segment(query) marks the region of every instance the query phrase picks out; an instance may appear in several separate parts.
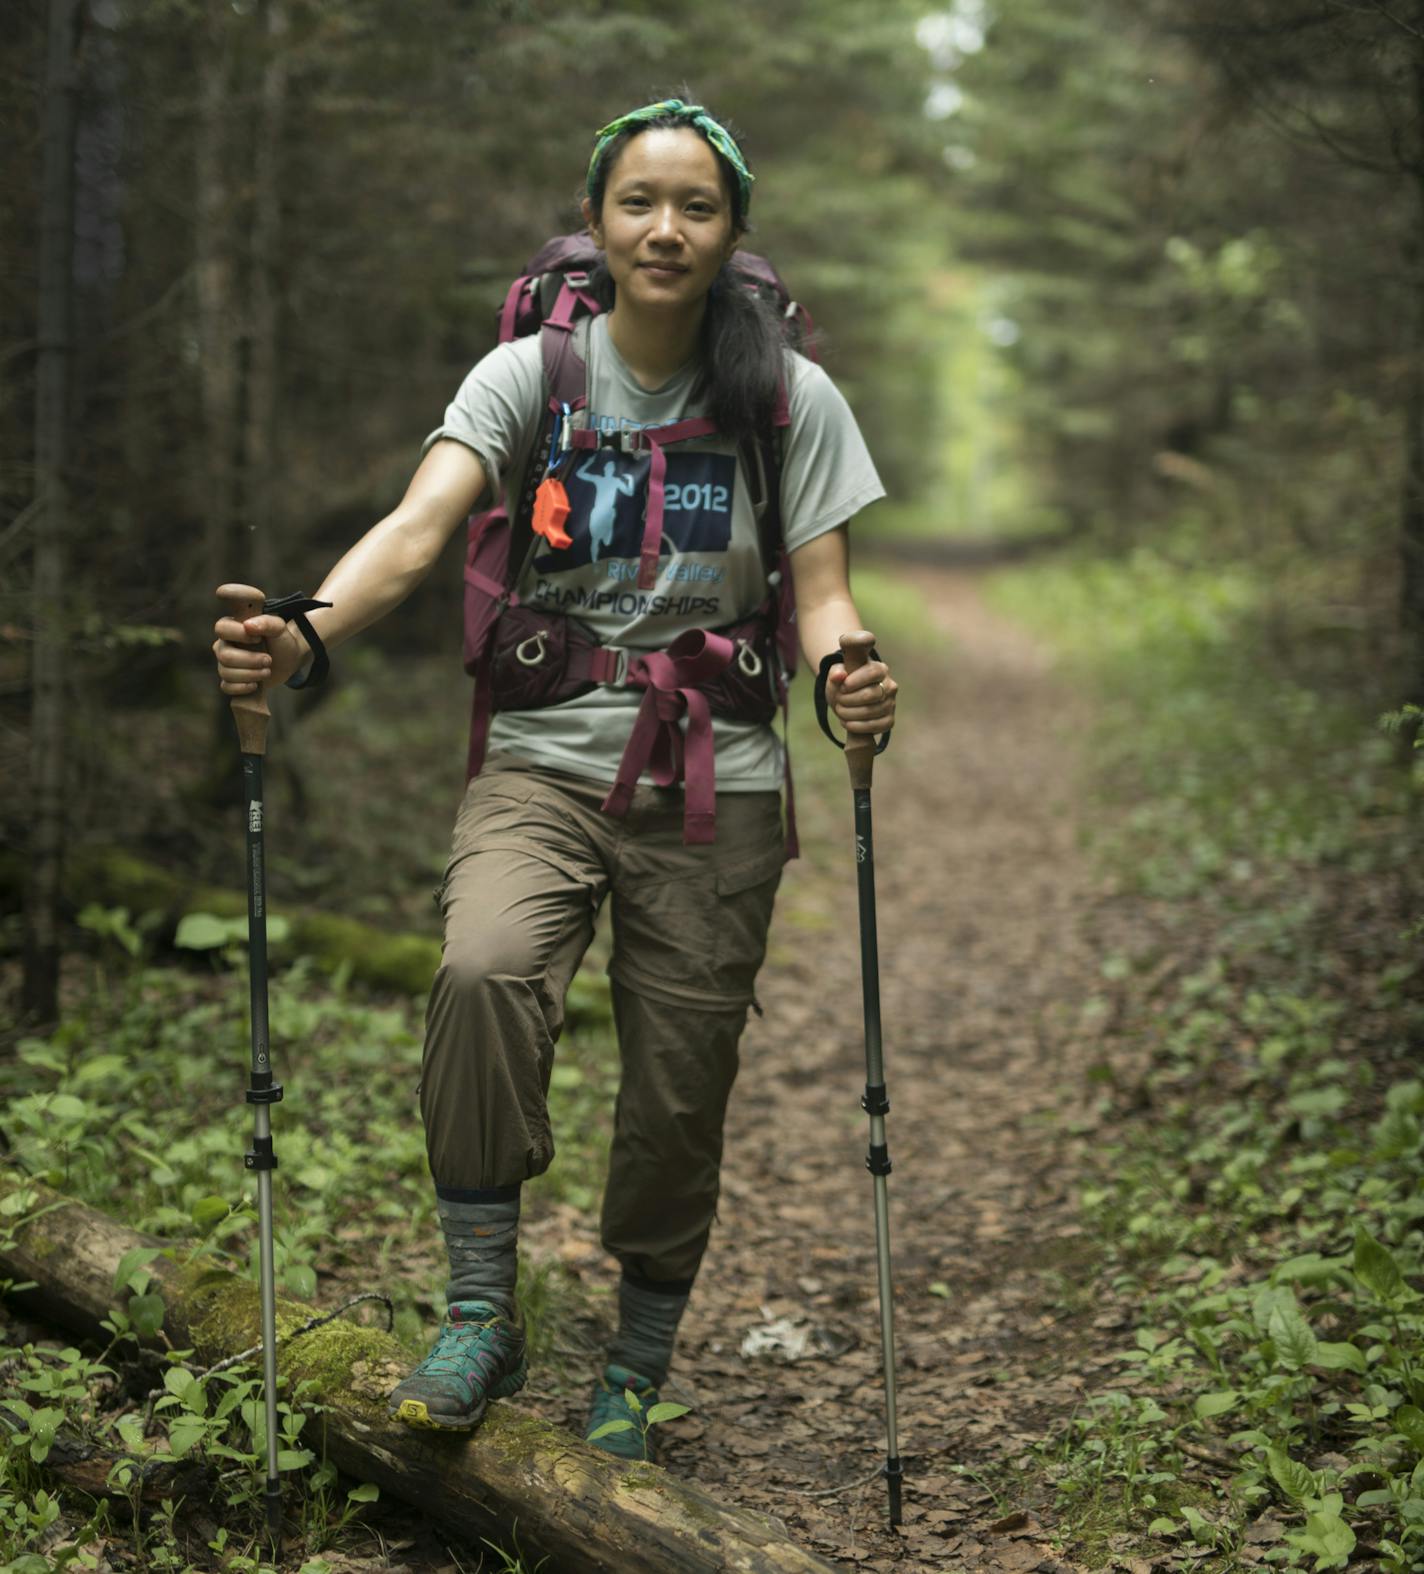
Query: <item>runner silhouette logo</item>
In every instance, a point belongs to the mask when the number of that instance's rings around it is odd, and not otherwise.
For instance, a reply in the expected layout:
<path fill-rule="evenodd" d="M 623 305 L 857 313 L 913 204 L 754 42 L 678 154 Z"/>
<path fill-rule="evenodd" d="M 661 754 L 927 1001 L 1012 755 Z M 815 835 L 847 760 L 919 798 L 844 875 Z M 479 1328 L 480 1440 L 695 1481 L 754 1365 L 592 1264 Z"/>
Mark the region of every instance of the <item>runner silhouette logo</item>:
<path fill-rule="evenodd" d="M 565 527 L 572 544 L 568 548 L 540 553 L 533 566 L 541 573 L 555 573 L 613 559 L 636 559 L 640 554 L 650 459 L 647 455 L 628 456 L 597 450 L 571 470 L 565 482 L 571 511 Z M 734 455 L 668 452 L 665 484 L 662 553 L 726 553 L 730 544 L 736 468 Z"/>

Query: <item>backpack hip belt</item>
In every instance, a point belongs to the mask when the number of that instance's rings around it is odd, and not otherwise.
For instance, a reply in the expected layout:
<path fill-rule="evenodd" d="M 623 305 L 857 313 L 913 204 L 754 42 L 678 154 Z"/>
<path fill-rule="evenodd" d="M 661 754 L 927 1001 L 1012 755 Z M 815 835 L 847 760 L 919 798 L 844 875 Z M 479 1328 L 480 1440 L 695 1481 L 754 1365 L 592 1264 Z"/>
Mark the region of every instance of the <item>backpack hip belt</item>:
<path fill-rule="evenodd" d="M 508 608 L 494 629 L 486 683 L 491 711 L 535 710 L 579 697 L 599 685 L 643 691 L 611 790 L 600 807 L 614 816 L 626 815 L 639 778 L 647 773 L 658 787 L 685 786 L 684 843 L 691 846 L 715 840 L 715 752 L 711 716 L 768 725 L 785 701 L 786 681 L 777 657 L 766 610 L 720 631 L 686 630 L 662 651 L 605 645 L 577 618 L 520 605 Z"/>

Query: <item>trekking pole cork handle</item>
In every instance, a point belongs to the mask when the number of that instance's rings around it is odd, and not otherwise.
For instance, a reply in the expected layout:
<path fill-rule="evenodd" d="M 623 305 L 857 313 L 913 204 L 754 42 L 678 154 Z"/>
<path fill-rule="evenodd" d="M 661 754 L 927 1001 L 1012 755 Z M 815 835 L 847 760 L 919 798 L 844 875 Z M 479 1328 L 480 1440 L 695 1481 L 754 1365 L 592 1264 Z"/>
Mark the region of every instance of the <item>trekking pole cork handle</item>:
<path fill-rule="evenodd" d="M 243 754 L 264 755 L 267 730 L 271 715 L 267 698 L 267 686 L 259 680 L 257 689 L 253 693 L 232 696 L 230 702 L 239 737 L 240 750 Z M 248 585 L 229 583 L 218 587 L 217 595 L 226 605 L 227 616 L 242 621 L 261 615 L 264 609 L 265 598 L 262 591 Z M 247 642 L 256 648 L 264 642 L 258 640 Z"/>
<path fill-rule="evenodd" d="M 847 733 L 844 751 L 853 790 L 870 789 L 876 745 L 874 734 Z M 839 641 L 847 677 L 868 661 L 874 644 L 874 635 L 862 629 L 841 635 Z"/>

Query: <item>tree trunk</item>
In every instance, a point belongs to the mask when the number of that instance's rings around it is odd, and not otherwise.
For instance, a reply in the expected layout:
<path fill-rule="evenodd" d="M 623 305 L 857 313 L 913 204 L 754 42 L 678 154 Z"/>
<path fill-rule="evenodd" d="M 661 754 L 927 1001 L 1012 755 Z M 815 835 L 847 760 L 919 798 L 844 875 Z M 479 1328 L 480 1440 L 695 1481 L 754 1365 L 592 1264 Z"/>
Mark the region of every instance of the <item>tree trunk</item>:
<path fill-rule="evenodd" d="M 617 1461 L 567 1432 L 497 1402 L 468 1437 L 413 1431 L 387 1419 L 384 1399 L 409 1360 L 390 1335 L 337 1320 L 279 1347 L 279 1371 L 285 1381 L 311 1380 L 310 1398 L 324 1406 L 309 1440 L 344 1471 L 409 1501 L 462 1537 L 500 1539 L 516 1521 L 519 1542 L 535 1559 L 546 1554 L 559 1569 L 608 1574 L 825 1574 L 832 1566 L 789 1541 L 779 1522 L 717 1501 L 655 1466 Z M 8 1171 L 0 1171 L 0 1197 L 22 1189 L 25 1222 L 0 1239 L 0 1275 L 37 1286 L 13 1298 L 36 1314 L 82 1336 L 102 1337 L 98 1326 L 114 1300 L 114 1275 L 125 1250 L 160 1243 Z M 258 1340 L 257 1287 L 211 1267 L 211 1257 L 187 1266 L 183 1247 L 172 1247 L 175 1261 L 159 1258 L 149 1265 L 165 1303 L 165 1333 L 174 1346 L 193 1349 L 205 1364 L 245 1350 Z M 278 1303 L 279 1342 L 310 1309 L 284 1299 Z"/>
<path fill-rule="evenodd" d="M 60 888 L 65 819 L 64 615 L 69 524 L 68 455 L 74 204 L 74 148 L 77 113 L 79 0 L 49 0 L 44 110 L 37 388 L 35 423 L 36 495 L 42 511 L 35 533 L 31 699 L 31 832 L 26 899 L 26 932 L 22 1008 L 27 1016 L 45 1023 L 58 1015 Z"/>
<path fill-rule="evenodd" d="M 232 53 L 228 7 L 219 0 L 210 0 L 199 37 L 197 68 L 199 99 L 194 144 L 195 207 L 194 242 L 199 388 L 202 440 L 197 459 L 196 490 L 199 517 L 204 521 L 201 564 L 203 596 L 238 573 L 233 535 L 235 475 L 238 443 L 236 413 L 237 369 L 237 323 L 232 196 L 227 177 L 231 98 Z M 207 601 L 195 623 L 206 629 L 212 621 Z"/>
<path fill-rule="evenodd" d="M 1400 618 L 1404 662 L 1401 699 L 1424 706 L 1424 136 L 1416 135 L 1412 173 L 1415 203 L 1415 226 L 1406 263 L 1407 275 L 1414 283 L 1405 405 L 1405 470 L 1400 539 L 1402 563 Z M 1424 44 L 1417 41 L 1414 69 L 1415 103 L 1419 115 L 1424 118 Z M 1418 726 L 1404 729 L 1401 742 L 1406 753 L 1410 751 Z M 1424 29 L 1424 0 L 1415 7 L 1420 26 Z"/>
<path fill-rule="evenodd" d="M 245 53 L 228 0 L 203 0 L 197 69 L 200 91 L 194 153 L 194 245 L 203 441 L 196 465 L 197 510 L 203 522 L 199 580 L 180 594 L 200 644 L 207 644 L 218 608 L 212 594 L 220 583 L 237 580 L 266 584 L 251 566 L 248 539 L 241 527 L 247 483 L 249 328 L 242 302 L 243 281 L 238 262 L 243 253 L 245 208 L 235 188 L 249 180 L 250 151 L 234 127 L 247 128 L 238 106 L 246 96 Z M 214 806 L 235 808 L 241 801 L 241 783 L 233 750 L 233 730 L 229 702 L 214 686 L 211 697 L 213 768 L 207 797 Z"/>
<path fill-rule="evenodd" d="M 288 65 L 286 53 L 287 16 L 285 0 L 265 0 L 260 12 L 263 25 L 261 75 L 254 140 L 253 176 L 252 251 L 249 274 L 248 351 L 243 537 L 245 574 L 272 594 L 278 594 L 274 577 L 280 577 L 279 544 L 283 538 L 277 516 L 283 491 L 277 472 L 278 356 L 279 306 L 276 278 L 281 236 L 281 150 L 286 111 Z"/>

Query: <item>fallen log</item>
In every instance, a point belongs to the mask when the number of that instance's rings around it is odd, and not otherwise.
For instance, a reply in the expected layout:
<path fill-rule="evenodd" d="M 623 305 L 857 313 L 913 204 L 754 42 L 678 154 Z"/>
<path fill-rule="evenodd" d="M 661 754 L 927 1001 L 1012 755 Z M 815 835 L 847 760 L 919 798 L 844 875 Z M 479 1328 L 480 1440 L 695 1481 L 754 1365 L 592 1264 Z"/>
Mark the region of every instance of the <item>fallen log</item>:
<path fill-rule="evenodd" d="M 386 1419 L 385 1396 L 408 1365 L 408 1356 L 390 1335 L 339 1319 L 285 1343 L 285 1336 L 308 1319 L 312 1308 L 282 1297 L 278 1302 L 279 1372 L 288 1384 L 307 1379 L 311 1398 L 323 1406 L 307 1438 L 343 1471 L 415 1505 L 458 1537 L 499 1539 L 516 1523 L 521 1547 L 577 1574 L 823 1574 L 833 1566 L 792 1543 L 777 1520 L 723 1504 L 654 1465 L 619 1462 L 563 1430 L 496 1402 L 477 1431 L 463 1437 L 413 1431 Z M 0 1204 L 20 1221 L 0 1232 L 0 1278 L 35 1286 L 11 1295 L 29 1314 L 85 1337 L 106 1337 L 99 1326 L 115 1303 L 114 1278 L 122 1256 L 137 1246 L 170 1250 L 147 1265 L 165 1304 L 164 1332 L 175 1348 L 191 1349 L 205 1366 L 248 1348 L 258 1341 L 258 1287 L 178 1245 L 141 1235 L 95 1210 L 7 1170 L 0 1170 Z"/>
<path fill-rule="evenodd" d="M 384 929 L 350 918 L 301 906 L 278 910 L 286 925 L 283 935 L 269 934 L 269 959 L 275 967 L 299 957 L 310 959 L 319 971 L 329 975 L 343 969 L 352 980 L 371 988 L 420 995 L 428 991 L 441 959 L 441 943 L 433 936 Z M 245 918 L 247 897 L 243 889 L 198 884 L 119 848 L 76 848 L 66 859 L 63 893 L 71 915 L 89 903 L 126 908 L 134 915 L 157 913 L 163 916 L 150 939 L 170 947 L 183 917 L 201 912 L 222 919 Z M 612 1023 L 606 984 L 601 977 L 584 970 L 576 975 L 564 1007 L 568 1028 Z M 24 883 L 24 862 L 20 855 L 0 851 L 0 913 L 20 910 Z"/>
<path fill-rule="evenodd" d="M 390 931 L 347 917 L 284 904 L 278 909 L 288 925 L 284 937 L 271 939 L 271 955 L 276 962 L 304 955 L 326 974 L 344 967 L 352 978 L 366 986 L 419 995 L 427 991 L 440 961 L 440 942 L 432 935 Z M 245 890 L 202 884 L 115 847 L 76 848 L 66 862 L 63 896 L 71 914 L 91 903 L 126 908 L 132 915 L 161 914 L 161 920 L 150 937 L 161 945 L 171 945 L 180 920 L 188 914 L 205 913 L 226 920 L 246 917 Z M 20 854 L 0 854 L 0 911 L 20 909 L 25 870 Z"/>

